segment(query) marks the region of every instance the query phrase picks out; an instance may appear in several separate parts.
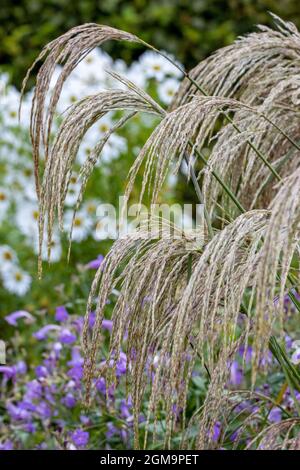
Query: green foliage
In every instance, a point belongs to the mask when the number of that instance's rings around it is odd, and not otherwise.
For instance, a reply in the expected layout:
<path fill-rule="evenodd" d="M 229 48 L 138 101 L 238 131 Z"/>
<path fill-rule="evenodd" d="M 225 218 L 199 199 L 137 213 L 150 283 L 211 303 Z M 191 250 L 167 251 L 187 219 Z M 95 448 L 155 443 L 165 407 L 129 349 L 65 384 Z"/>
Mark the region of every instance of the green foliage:
<path fill-rule="evenodd" d="M 252 30 L 255 23 L 270 24 L 269 10 L 300 26 L 300 13 L 297 0 L 284 0 L 280 2 L 273 0 L 189 0 L 133 0 L 129 1 L 117 0 L 102 1 L 96 0 L 82 0 L 78 2 L 71 2 L 67 0 L 22 0 L 13 3 L 9 0 L 2 0 L 0 12 L 0 62 L 5 64 L 13 76 L 13 82 L 19 87 L 26 70 L 45 44 L 74 26 L 86 22 L 96 22 L 110 25 L 120 29 L 129 30 L 159 48 L 166 49 L 171 52 L 189 68 L 216 49 L 232 42 L 236 36 Z M 130 61 L 141 52 L 135 48 L 130 48 L 111 43 L 107 47 L 108 52 L 114 56 Z"/>

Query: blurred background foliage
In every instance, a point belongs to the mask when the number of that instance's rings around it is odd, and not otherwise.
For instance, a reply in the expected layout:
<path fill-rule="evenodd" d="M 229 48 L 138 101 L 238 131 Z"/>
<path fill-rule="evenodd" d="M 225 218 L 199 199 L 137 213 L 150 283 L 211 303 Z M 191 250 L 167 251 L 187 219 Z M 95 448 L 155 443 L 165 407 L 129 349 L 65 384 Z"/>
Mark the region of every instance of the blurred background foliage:
<path fill-rule="evenodd" d="M 0 17 L 0 63 L 5 64 L 12 77 L 13 83 L 19 87 L 26 70 L 45 44 L 74 26 L 86 22 L 104 23 L 136 34 L 157 47 L 173 53 L 189 69 L 216 49 L 230 43 L 239 35 L 253 30 L 256 23 L 270 24 L 272 20 L 267 12 L 271 11 L 300 26 L 300 13 L 298 0 L 219 0 L 133 0 L 129 1 L 117 0 L 88 0 L 73 2 L 66 0 L 23 0 L 17 1 L 1 0 Z M 137 57 L 141 51 L 135 47 L 111 43 L 106 46 L 106 50 L 114 57 L 120 57 L 129 62 Z"/>

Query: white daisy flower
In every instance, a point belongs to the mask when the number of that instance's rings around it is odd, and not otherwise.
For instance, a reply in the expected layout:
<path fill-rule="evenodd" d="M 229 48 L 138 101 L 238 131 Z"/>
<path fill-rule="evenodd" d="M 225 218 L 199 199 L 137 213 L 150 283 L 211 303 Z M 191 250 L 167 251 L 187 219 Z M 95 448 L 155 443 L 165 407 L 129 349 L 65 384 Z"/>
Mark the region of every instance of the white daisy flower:
<path fill-rule="evenodd" d="M 170 78 L 159 84 L 157 91 L 160 99 L 164 104 L 170 104 L 179 86 L 179 82 L 175 79 L 174 78 Z"/>
<path fill-rule="evenodd" d="M 62 248 L 60 240 L 58 233 L 54 233 L 52 237 L 51 246 L 50 258 L 50 262 L 58 262 L 61 258 L 62 252 Z M 41 257 L 44 261 L 48 261 L 48 248 L 47 237 L 45 236 L 44 238 Z M 35 253 L 38 254 L 39 252 L 39 242 L 38 237 L 36 237 L 33 248 Z"/>
<path fill-rule="evenodd" d="M 153 51 L 147 51 L 141 56 L 139 61 L 144 73 L 147 78 L 154 78 L 159 81 L 163 80 L 166 74 L 166 60 L 161 56 Z"/>
<path fill-rule="evenodd" d="M 93 223 L 91 219 L 85 210 L 81 209 L 76 214 L 74 221 L 72 233 L 72 240 L 78 242 L 85 240 L 88 236 L 92 228 Z M 65 212 L 65 230 L 67 234 L 69 234 L 73 218 L 73 212 L 74 211 L 70 210 Z"/>
<path fill-rule="evenodd" d="M 20 268 L 15 266 L 11 266 L 11 267 L 2 273 L 3 283 L 4 287 L 10 292 L 19 296 L 23 296 L 29 289 L 31 284 L 31 276 Z"/>
<path fill-rule="evenodd" d="M 73 206 L 77 201 L 81 186 L 81 185 L 78 180 L 78 176 L 74 171 L 72 175 L 73 176 L 71 176 L 65 201 L 66 205 Z"/>
<path fill-rule="evenodd" d="M 99 90 L 101 87 L 101 83 L 105 82 L 106 78 L 106 72 L 104 71 L 111 69 L 113 64 L 112 58 L 106 53 L 99 48 L 96 48 L 88 54 L 77 66 L 74 70 L 74 75 L 77 79 L 85 84 L 85 88 L 88 84 L 88 86 L 96 88 Z"/>
<path fill-rule="evenodd" d="M 147 79 L 144 68 L 140 62 L 133 62 L 126 73 L 126 77 L 131 81 L 141 88 L 145 88 Z"/>
<path fill-rule="evenodd" d="M 32 239 L 37 236 L 38 226 L 38 221 L 39 215 L 38 206 L 32 202 L 28 202 L 26 203 L 20 204 L 17 208 L 15 216 L 16 224 L 19 229 L 23 234 Z"/>
<path fill-rule="evenodd" d="M 18 262 L 18 259 L 16 254 L 14 250 L 8 245 L 1 245 L 0 248 L 0 268 L 2 272 L 12 265 Z"/>

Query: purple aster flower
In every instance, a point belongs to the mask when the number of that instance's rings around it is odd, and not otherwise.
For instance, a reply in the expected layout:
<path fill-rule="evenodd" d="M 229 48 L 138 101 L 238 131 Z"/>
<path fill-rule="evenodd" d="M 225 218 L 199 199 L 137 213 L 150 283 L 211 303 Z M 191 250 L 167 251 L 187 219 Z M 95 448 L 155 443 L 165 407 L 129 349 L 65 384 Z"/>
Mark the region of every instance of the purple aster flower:
<path fill-rule="evenodd" d="M 279 407 L 276 407 L 272 408 L 269 414 L 268 418 L 271 423 L 279 423 L 281 420 L 282 411 L 281 410 Z"/>
<path fill-rule="evenodd" d="M 104 259 L 104 256 L 100 254 L 96 259 L 90 261 L 87 265 L 88 268 L 91 269 L 97 269 L 101 266 Z"/>
<path fill-rule="evenodd" d="M 45 326 L 33 334 L 34 337 L 38 340 L 45 340 L 50 332 L 53 331 L 60 331 L 61 327 L 57 325 L 51 324 Z"/>
<path fill-rule="evenodd" d="M 13 443 L 12 441 L 7 439 L 7 440 L 3 441 L 5 442 L 0 443 L 0 450 L 13 450 Z"/>
<path fill-rule="evenodd" d="M 22 318 L 24 319 L 26 323 L 33 323 L 35 320 L 33 316 L 28 312 L 27 311 L 19 310 L 20 311 L 16 311 L 5 317 L 5 320 L 11 325 L 17 327 L 18 325 L 17 321 Z"/>
<path fill-rule="evenodd" d="M 78 447 L 84 447 L 88 444 L 89 438 L 89 433 L 80 429 L 76 429 L 75 431 L 71 433 L 71 438 L 74 444 Z"/>
<path fill-rule="evenodd" d="M 55 319 L 56 320 L 60 322 L 64 322 L 68 320 L 69 316 L 69 315 L 65 307 L 63 306 L 59 306 L 56 308 Z"/>
<path fill-rule="evenodd" d="M 59 341 L 62 343 L 67 344 L 71 344 L 75 342 L 77 338 L 69 329 L 65 328 L 61 331 L 61 332 L 59 336 Z"/>

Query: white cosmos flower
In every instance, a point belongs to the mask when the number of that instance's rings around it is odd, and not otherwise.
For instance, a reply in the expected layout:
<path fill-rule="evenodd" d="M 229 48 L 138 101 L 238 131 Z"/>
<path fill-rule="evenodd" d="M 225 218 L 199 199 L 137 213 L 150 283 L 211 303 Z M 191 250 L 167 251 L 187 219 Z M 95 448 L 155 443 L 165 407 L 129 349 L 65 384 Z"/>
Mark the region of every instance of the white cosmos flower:
<path fill-rule="evenodd" d="M 16 266 L 12 266 L 6 270 L 2 273 L 3 283 L 4 287 L 10 292 L 19 296 L 23 296 L 29 289 L 31 284 L 31 276 L 20 268 Z"/>
<path fill-rule="evenodd" d="M 18 259 L 16 254 L 14 250 L 8 245 L 0 245 L 0 270 L 3 271 L 5 270 L 12 265 L 18 262 Z"/>
<path fill-rule="evenodd" d="M 74 221 L 72 233 L 72 241 L 80 242 L 87 238 L 91 231 L 93 224 L 92 220 L 84 209 L 80 209 L 76 214 Z M 68 210 L 65 214 L 65 230 L 67 234 L 69 234 L 73 218 L 73 210 Z"/>
<path fill-rule="evenodd" d="M 179 82 L 175 79 L 174 78 L 170 78 L 159 84 L 157 91 L 158 91 L 158 95 L 161 101 L 165 104 L 170 104 L 179 86 Z"/>

